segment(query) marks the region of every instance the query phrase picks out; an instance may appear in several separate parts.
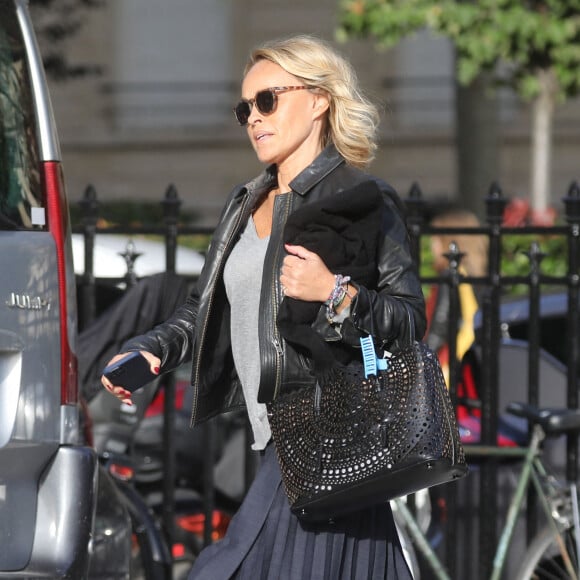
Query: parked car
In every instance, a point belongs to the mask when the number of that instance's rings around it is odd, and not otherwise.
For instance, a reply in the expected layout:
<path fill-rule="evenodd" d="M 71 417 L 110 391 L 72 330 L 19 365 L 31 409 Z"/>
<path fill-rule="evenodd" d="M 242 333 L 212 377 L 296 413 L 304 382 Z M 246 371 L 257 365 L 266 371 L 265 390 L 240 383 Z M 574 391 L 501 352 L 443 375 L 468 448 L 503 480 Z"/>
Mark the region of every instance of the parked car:
<path fill-rule="evenodd" d="M 567 372 L 567 345 L 568 299 L 566 292 L 551 292 L 541 294 L 539 308 L 540 312 L 539 395 L 541 406 L 566 406 Z M 528 359 L 530 328 L 529 313 L 530 303 L 527 297 L 504 299 L 500 306 L 500 331 L 501 335 L 499 354 L 499 409 L 503 410 L 508 403 L 514 400 L 526 401 L 528 386 Z M 481 341 L 482 315 L 481 311 L 476 314 L 474 322 L 477 339 L 471 355 L 475 364 L 480 364 L 481 354 Z"/>
<path fill-rule="evenodd" d="M 514 445 L 526 442 L 528 434 L 526 423 L 503 412 L 510 401 L 528 401 L 528 371 L 530 348 L 529 338 L 530 334 L 529 299 L 525 297 L 505 298 L 500 305 L 500 341 L 498 353 L 498 395 L 499 427 L 498 444 Z M 543 293 L 540 298 L 539 310 L 540 316 L 538 367 L 539 373 L 539 407 L 567 407 L 567 353 L 568 297 L 565 291 Z M 457 391 L 468 398 L 480 398 L 482 391 L 482 327 L 483 323 L 482 312 L 478 311 L 474 320 L 476 339 L 474 344 L 465 355 L 462 366 L 462 382 Z M 480 438 L 479 414 L 477 410 L 466 413 L 460 406 L 458 413 L 463 441 L 467 443 L 477 443 Z M 565 439 L 548 441 L 552 466 L 559 469 L 565 466 Z"/>
<path fill-rule="evenodd" d="M 126 508 L 118 499 L 111 479 L 99 470 L 97 456 L 86 441 L 81 418 L 76 369 L 76 302 L 70 227 L 59 145 L 42 65 L 25 0 L 0 0 L 0 271 L 0 543 L 0 578 L 127 578 L 131 549 L 131 530 Z"/>
<path fill-rule="evenodd" d="M 127 262 L 124 256 L 133 253 L 137 256 L 134 262 L 134 274 L 140 278 L 165 271 L 165 243 L 140 236 L 131 236 L 111 234 L 96 235 L 93 258 L 93 275 L 97 278 L 105 279 L 110 278 L 123 278 L 127 273 Z M 204 256 L 195 250 L 178 245 L 176 252 L 176 273 L 191 277 L 199 275 L 204 263 Z M 72 238 L 74 266 L 76 275 L 82 275 L 85 270 L 84 239 L 82 234 L 73 234 Z"/>
<path fill-rule="evenodd" d="M 95 235 L 92 259 L 92 276 L 89 283 L 91 290 L 89 291 L 85 277 L 85 240 L 82 234 L 72 233 L 72 245 L 74 268 L 77 279 L 77 295 L 79 311 L 79 326 L 82 330 L 97 317 L 105 313 L 115 302 L 121 298 L 127 289 L 128 283 L 133 284 L 139 280 L 160 274 L 166 271 L 166 246 L 164 242 L 148 238 L 144 236 L 112 234 L 99 234 Z M 176 273 L 188 280 L 194 280 L 199 276 L 205 260 L 201 253 L 193 249 L 179 245 L 176 249 L 175 262 Z M 87 309 L 93 314 L 87 316 Z"/>

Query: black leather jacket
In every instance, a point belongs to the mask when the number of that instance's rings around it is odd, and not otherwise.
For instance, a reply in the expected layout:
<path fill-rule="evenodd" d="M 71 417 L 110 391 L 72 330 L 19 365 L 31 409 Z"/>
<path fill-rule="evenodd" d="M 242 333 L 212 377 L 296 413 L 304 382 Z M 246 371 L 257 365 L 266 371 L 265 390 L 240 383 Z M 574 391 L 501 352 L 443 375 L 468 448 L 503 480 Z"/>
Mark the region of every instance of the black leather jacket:
<path fill-rule="evenodd" d="M 310 362 L 280 338 L 275 322 L 281 297 L 279 274 L 285 253 L 281 242 L 284 225 L 289 214 L 302 205 L 350 188 L 363 181 L 374 179 L 384 193 L 385 203 L 390 210 L 383 225 L 384 238 L 378 264 L 379 273 L 377 289 L 360 287 L 351 305 L 350 315 L 339 330 L 327 323 L 323 306 L 314 327 L 327 340 L 341 340 L 356 347 L 362 333 L 372 333 L 377 343 L 393 350 L 413 336 L 422 337 L 426 327 L 424 300 L 415 265 L 410 256 L 407 232 L 397 196 L 390 186 L 347 164 L 333 146 L 329 146 L 290 183 L 292 192 L 276 196 L 272 229 L 265 260 L 262 283 L 259 320 L 261 367 L 259 402 L 269 402 L 280 394 L 313 383 Z M 223 280 L 224 265 L 259 199 L 276 184 L 276 167 L 269 167 L 258 177 L 245 185 L 236 187 L 229 196 L 209 247 L 205 264 L 195 288 L 183 306 L 177 309 L 172 317 L 146 334 L 128 341 L 122 351 L 137 350 L 150 351 L 161 359 L 162 371 L 171 370 L 192 357 L 192 382 L 194 389 L 192 420 L 194 424 L 244 404 L 241 386 L 234 367 L 230 339 L 230 311 Z"/>

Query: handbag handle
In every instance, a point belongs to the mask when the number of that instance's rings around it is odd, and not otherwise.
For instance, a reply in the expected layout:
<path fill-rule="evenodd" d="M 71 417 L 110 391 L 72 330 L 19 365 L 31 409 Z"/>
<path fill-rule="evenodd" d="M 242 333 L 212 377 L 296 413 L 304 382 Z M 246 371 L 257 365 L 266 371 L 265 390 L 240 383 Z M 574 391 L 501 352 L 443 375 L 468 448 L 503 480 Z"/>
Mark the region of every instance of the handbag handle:
<path fill-rule="evenodd" d="M 409 321 L 409 331 L 410 345 L 412 345 L 415 341 L 416 340 L 415 335 L 415 326 L 413 318 L 409 304 L 407 302 L 403 302 Z"/>
<path fill-rule="evenodd" d="M 408 336 L 409 340 L 408 345 L 409 346 L 413 345 L 416 340 L 416 336 L 414 319 L 410 305 L 405 301 L 403 300 L 401 301 L 407 315 L 408 321 Z M 370 335 L 374 337 L 374 328 L 372 312 L 371 311 L 370 322 Z M 401 335 L 398 339 L 404 338 Z"/>

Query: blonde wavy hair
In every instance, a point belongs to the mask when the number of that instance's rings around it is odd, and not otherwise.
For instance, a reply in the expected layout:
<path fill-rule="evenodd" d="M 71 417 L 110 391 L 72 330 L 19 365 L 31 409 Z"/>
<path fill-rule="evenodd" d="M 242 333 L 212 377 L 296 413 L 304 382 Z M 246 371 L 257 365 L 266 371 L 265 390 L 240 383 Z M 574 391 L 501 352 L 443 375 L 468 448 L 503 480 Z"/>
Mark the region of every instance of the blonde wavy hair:
<path fill-rule="evenodd" d="M 283 39 L 269 41 L 257 47 L 251 52 L 244 71 L 244 77 L 255 63 L 261 60 L 267 60 L 276 64 L 300 80 L 305 84 L 325 92 L 330 102 L 326 125 L 323 131 L 322 140 L 323 147 L 333 143 L 339 152 L 350 165 L 362 168 L 366 167 L 374 158 L 377 145 L 376 141 L 379 122 L 378 108 L 365 97 L 360 89 L 357 76 L 351 64 L 322 40 L 308 35 L 298 35 Z"/>

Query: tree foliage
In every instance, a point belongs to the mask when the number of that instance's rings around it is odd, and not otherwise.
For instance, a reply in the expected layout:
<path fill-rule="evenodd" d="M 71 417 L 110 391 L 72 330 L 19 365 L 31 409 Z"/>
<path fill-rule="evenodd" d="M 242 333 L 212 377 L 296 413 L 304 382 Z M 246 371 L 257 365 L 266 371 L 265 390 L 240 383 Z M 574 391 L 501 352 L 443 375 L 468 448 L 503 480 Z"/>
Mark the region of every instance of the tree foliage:
<path fill-rule="evenodd" d="M 63 80 L 69 78 L 101 73 L 100 68 L 92 63 L 72 63 L 66 52 L 65 43 L 68 38 L 77 34 L 84 24 L 91 10 L 104 6 L 105 0 L 30 0 L 30 10 L 47 74 L 56 80 Z"/>
<path fill-rule="evenodd" d="M 373 38 L 379 47 L 392 47 L 404 37 L 425 27 L 452 39 L 457 51 L 458 79 L 463 84 L 469 84 L 483 71 L 493 71 L 498 81 L 512 85 L 525 99 L 534 99 L 540 91 L 538 71 L 551 69 L 556 79 L 559 98 L 575 96 L 580 89 L 580 0 L 544 0 L 540 1 L 500 0 L 457 1 L 453 0 L 340 0 L 338 38 L 342 39 L 368 37 Z"/>
<path fill-rule="evenodd" d="M 549 206 L 553 116 L 556 103 L 578 94 L 580 90 L 580 0 L 340 0 L 338 39 L 371 37 L 382 47 L 393 46 L 404 37 L 418 30 L 426 28 L 452 39 L 457 57 L 457 78 L 461 84 L 468 85 L 482 74 L 493 77 L 495 82 L 513 87 L 521 97 L 532 102 L 531 131 L 530 194 L 534 211 L 547 212 Z"/>

